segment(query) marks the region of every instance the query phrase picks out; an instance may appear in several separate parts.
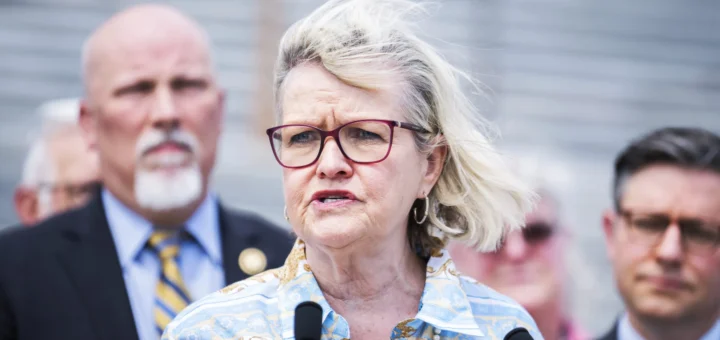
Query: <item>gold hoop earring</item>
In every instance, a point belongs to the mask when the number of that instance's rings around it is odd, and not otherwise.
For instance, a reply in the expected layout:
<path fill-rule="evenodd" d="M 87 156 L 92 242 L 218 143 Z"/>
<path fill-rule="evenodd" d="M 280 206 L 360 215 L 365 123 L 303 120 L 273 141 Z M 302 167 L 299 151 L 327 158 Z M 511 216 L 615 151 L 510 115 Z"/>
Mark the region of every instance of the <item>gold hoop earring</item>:
<path fill-rule="evenodd" d="M 284 218 L 287 219 L 285 220 L 289 222 L 289 218 L 287 212 L 287 206 L 284 206 Z"/>
<path fill-rule="evenodd" d="M 429 207 L 430 203 L 429 198 L 428 196 L 425 196 L 425 212 L 421 220 L 418 221 L 417 212 L 417 207 L 413 208 L 413 213 L 415 222 L 419 225 L 420 225 L 427 219 L 429 212 Z"/>

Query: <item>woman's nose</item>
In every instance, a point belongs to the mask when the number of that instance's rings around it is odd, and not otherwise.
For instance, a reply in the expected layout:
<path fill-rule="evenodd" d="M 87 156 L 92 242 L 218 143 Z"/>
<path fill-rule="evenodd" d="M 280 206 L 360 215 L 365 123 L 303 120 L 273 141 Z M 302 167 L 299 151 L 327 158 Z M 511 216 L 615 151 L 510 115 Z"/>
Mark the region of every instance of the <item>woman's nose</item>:
<path fill-rule="evenodd" d="M 332 138 L 328 138 L 319 157 L 316 173 L 320 178 L 326 178 L 347 177 L 351 176 L 353 170 L 350 163 L 351 161 L 345 157 L 336 141 Z"/>

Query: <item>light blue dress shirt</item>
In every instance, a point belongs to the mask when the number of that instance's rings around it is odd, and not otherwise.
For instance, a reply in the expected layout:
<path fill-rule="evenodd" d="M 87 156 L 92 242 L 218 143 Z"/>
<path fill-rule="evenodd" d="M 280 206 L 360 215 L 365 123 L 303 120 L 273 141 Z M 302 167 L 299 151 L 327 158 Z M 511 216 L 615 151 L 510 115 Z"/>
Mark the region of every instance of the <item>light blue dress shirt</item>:
<path fill-rule="evenodd" d="M 645 340 L 633 327 L 629 320 L 628 314 L 626 312 L 621 319 L 618 326 L 618 340 Z M 720 339 L 720 320 L 717 320 L 714 326 L 698 340 L 716 340 Z"/>
<path fill-rule="evenodd" d="M 137 330 L 140 340 L 158 340 L 159 336 L 154 325 L 153 313 L 156 284 L 160 275 L 161 267 L 159 258 L 145 245 L 153 230 L 151 223 L 124 205 L 107 190 L 102 190 L 102 199 L 111 233 L 116 247 Z M 213 195 L 208 195 L 186 224 L 186 230 L 196 239 L 182 241 L 178 262 L 181 273 L 193 301 L 197 300 L 224 287 L 226 283 L 223 270 L 217 201 Z"/>

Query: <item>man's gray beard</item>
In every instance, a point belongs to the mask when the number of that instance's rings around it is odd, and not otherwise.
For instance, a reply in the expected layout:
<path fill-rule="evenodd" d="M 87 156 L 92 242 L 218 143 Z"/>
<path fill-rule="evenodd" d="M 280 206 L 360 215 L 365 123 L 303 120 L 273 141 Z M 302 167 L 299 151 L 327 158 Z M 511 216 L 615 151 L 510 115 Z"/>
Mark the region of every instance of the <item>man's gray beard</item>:
<path fill-rule="evenodd" d="M 198 164 L 194 163 L 188 167 L 174 170 L 172 174 L 168 174 L 161 170 L 157 171 L 138 169 L 135 175 L 135 198 L 140 207 L 154 211 L 164 211 L 186 207 L 195 201 L 199 199 L 202 192 L 202 175 Z"/>

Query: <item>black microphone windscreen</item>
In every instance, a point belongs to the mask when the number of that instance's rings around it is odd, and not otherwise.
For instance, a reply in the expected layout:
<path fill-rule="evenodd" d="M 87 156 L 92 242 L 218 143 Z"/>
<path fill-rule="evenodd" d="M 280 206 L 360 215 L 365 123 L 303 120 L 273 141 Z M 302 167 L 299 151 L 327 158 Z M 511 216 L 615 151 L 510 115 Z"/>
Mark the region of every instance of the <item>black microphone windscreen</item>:
<path fill-rule="evenodd" d="M 317 303 L 310 301 L 306 301 L 299 304 L 295 309 L 294 324 L 294 332 L 296 340 L 321 340 L 322 318 L 322 307 Z"/>
<path fill-rule="evenodd" d="M 527 329 L 520 327 L 518 327 L 509 332 L 504 338 L 504 340 L 533 340 L 532 336 L 530 334 L 527 330 Z"/>

